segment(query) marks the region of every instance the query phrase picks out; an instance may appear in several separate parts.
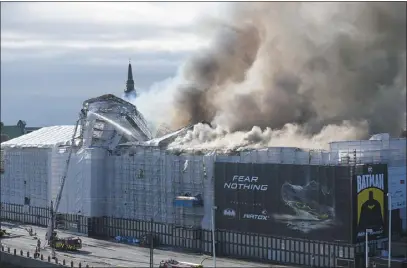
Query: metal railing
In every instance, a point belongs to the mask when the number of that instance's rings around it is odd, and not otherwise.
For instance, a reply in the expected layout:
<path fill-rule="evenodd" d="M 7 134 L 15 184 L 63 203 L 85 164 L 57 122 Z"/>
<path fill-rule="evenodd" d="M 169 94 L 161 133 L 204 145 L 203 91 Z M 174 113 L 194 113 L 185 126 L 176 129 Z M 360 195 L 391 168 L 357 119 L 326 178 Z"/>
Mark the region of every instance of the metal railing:
<path fill-rule="evenodd" d="M 355 246 L 345 243 L 317 241 L 240 232 L 225 230 L 215 230 L 216 256 L 230 257 L 255 261 L 314 267 L 336 267 L 337 260 L 347 260 L 353 264 L 355 256 Z M 108 239 L 120 236 L 123 243 L 130 243 L 151 232 L 157 237 L 161 247 L 169 249 L 178 249 L 203 254 L 212 254 L 212 231 L 198 228 L 190 228 L 162 223 L 128 219 L 108 217 L 90 218 L 78 215 L 59 214 L 58 218 L 57 227 L 69 231 L 81 233 L 90 237 L 94 237 Z M 46 208 L 30 208 L 28 213 L 24 213 L 23 205 L 7 204 L 2 204 L 1 219 L 9 221 L 15 221 L 35 225 L 46 226 L 50 210 Z"/>

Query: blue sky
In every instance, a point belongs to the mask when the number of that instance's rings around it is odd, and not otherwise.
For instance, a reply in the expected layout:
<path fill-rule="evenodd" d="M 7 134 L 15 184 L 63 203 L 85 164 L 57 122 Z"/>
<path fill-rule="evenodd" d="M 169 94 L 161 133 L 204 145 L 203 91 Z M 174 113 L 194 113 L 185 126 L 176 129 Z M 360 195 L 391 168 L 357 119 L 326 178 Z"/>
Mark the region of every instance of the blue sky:
<path fill-rule="evenodd" d="M 206 44 L 206 39 L 200 34 L 199 21 L 206 15 L 215 14 L 217 3 L 140 3 L 74 3 L 2 2 L 1 7 L 1 119 L 6 125 L 14 124 L 20 119 L 25 120 L 29 126 L 41 126 L 65 124 L 73 124 L 83 101 L 109 92 L 120 97 L 125 87 L 128 59 L 132 59 L 133 73 L 137 87 L 146 91 L 156 83 L 174 76 L 180 66 L 190 54 Z"/>

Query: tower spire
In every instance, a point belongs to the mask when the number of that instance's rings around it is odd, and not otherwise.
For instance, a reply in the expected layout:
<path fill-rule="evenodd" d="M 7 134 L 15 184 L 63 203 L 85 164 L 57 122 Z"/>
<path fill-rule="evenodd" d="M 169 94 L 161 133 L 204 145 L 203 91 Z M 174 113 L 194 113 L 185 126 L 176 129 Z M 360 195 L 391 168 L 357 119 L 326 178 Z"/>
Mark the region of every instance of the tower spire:
<path fill-rule="evenodd" d="M 128 75 L 126 84 L 126 88 L 125 93 L 135 92 L 134 82 L 133 78 L 131 62 L 131 59 L 129 59 L 128 71 Z"/>

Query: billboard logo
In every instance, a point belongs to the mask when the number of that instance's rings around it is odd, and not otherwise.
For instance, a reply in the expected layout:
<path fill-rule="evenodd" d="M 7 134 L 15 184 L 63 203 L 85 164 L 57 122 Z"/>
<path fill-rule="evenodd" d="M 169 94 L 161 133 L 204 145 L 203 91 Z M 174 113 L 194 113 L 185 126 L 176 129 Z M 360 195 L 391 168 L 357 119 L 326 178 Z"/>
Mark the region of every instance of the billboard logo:
<path fill-rule="evenodd" d="M 357 192 L 358 194 L 364 190 L 368 188 L 375 188 L 380 189 L 384 191 L 384 174 L 369 174 L 367 175 L 361 175 L 357 176 Z"/>
<path fill-rule="evenodd" d="M 236 216 L 236 212 L 232 209 L 228 209 L 230 208 L 226 209 L 223 211 L 223 215 L 226 216 L 230 217 L 234 217 Z"/>
<path fill-rule="evenodd" d="M 243 217 L 245 219 L 263 220 L 267 220 L 271 217 L 267 215 L 267 210 L 263 210 L 261 213 L 261 215 L 257 214 L 244 214 Z"/>
<path fill-rule="evenodd" d="M 267 210 L 263 210 L 262 213 L 263 215 L 267 215 Z"/>
<path fill-rule="evenodd" d="M 255 176 L 242 176 L 234 175 L 231 182 L 227 182 L 223 185 L 225 189 L 240 190 L 244 190 L 263 191 L 267 191 L 268 187 L 268 185 L 264 185 L 258 184 L 258 181 L 259 177 Z"/>

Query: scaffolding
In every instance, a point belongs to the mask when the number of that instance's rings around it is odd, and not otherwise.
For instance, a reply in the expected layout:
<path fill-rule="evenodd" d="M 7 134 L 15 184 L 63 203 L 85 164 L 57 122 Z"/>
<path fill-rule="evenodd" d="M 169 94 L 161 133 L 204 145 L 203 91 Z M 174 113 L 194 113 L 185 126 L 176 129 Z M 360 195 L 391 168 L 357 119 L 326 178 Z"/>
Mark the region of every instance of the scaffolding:
<path fill-rule="evenodd" d="M 148 220 L 152 218 L 157 221 L 171 221 L 167 210 L 171 211 L 165 204 L 169 194 L 167 184 L 165 178 L 165 152 L 153 147 L 140 147 L 135 152 L 111 156 L 115 159 L 114 174 L 115 174 L 110 182 L 110 186 L 111 193 L 109 199 L 113 207 L 112 215 L 131 219 Z"/>
<path fill-rule="evenodd" d="M 374 140 L 352 141 L 332 143 L 330 152 L 331 158 L 330 164 L 350 165 L 370 163 L 386 163 L 390 167 L 405 166 L 406 160 L 406 139 L 393 139 L 389 140 Z"/>
<path fill-rule="evenodd" d="M 119 155 L 113 155 L 114 161 L 114 174 L 109 182 L 109 190 L 108 197 L 111 209 L 111 215 L 114 217 L 143 220 L 147 221 L 152 219 L 158 222 L 164 222 L 182 226 L 188 226 L 192 227 L 201 226 L 202 219 L 204 215 L 204 209 L 202 205 L 195 207 L 180 207 L 174 206 L 175 200 L 177 196 L 187 195 L 194 196 L 204 196 L 204 179 L 203 156 L 179 156 L 168 154 L 165 150 L 161 150 L 157 147 L 139 146 L 136 150 L 130 153 L 122 153 Z"/>
<path fill-rule="evenodd" d="M 2 176 L 1 183 L 1 202 L 42 207 L 47 207 L 48 185 L 48 173 L 49 149 L 31 148 L 11 148 L 4 150 L 4 164 L 5 172 Z"/>
<path fill-rule="evenodd" d="M 197 203 L 204 194 L 204 184 L 203 156 L 192 156 L 180 156 L 173 160 L 173 183 L 176 196 L 174 198 L 179 196 L 192 197 L 198 197 Z M 203 204 L 196 203 L 192 203 L 191 206 L 176 206 L 174 215 L 175 219 L 175 225 L 186 226 L 193 228 L 200 227 L 204 214 Z"/>

